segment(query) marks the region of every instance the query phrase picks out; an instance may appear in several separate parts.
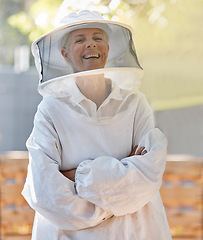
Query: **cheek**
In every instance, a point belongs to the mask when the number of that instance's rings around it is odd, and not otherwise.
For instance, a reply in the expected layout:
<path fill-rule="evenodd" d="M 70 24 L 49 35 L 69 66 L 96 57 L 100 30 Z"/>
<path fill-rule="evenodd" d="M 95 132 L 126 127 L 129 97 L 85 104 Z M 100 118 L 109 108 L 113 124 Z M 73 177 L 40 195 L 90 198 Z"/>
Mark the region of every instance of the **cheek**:
<path fill-rule="evenodd" d="M 76 64 L 77 63 L 78 63 L 82 61 L 81 53 L 81 49 L 79 48 L 75 48 L 73 52 L 72 50 L 72 58 Z"/>
<path fill-rule="evenodd" d="M 82 50 L 82 46 L 78 45 L 74 45 L 76 46 L 72 46 L 72 48 L 70 49 L 72 53 L 73 56 L 76 57 L 80 56 Z"/>
<path fill-rule="evenodd" d="M 104 55 L 105 59 L 107 59 L 109 50 L 108 49 L 106 46 L 104 49 Z"/>
<path fill-rule="evenodd" d="M 109 48 L 109 46 L 105 44 L 103 47 L 104 51 L 106 56 L 108 56 Z"/>

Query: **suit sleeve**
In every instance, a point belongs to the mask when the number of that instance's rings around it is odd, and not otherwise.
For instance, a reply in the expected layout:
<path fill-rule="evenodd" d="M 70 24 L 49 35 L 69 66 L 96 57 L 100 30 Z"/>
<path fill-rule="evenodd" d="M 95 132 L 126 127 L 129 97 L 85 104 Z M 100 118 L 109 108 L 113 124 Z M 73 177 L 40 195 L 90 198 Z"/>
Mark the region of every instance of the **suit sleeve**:
<path fill-rule="evenodd" d="M 153 115 L 151 109 L 146 101 L 145 97 L 141 97 L 135 114 L 133 133 L 133 146 L 138 145 L 138 147 L 144 146 L 148 153 L 142 156 L 136 155 L 119 160 L 115 158 L 107 156 L 100 157 L 93 160 L 88 160 L 81 163 L 78 167 L 76 173 L 76 188 L 79 196 L 99 206 L 106 211 L 111 213 L 116 216 L 120 216 L 133 213 L 139 210 L 146 204 L 152 200 L 159 190 L 161 185 L 163 172 L 164 172 L 166 160 L 167 140 L 160 130 L 154 127 Z"/>
<path fill-rule="evenodd" d="M 98 206 L 78 196 L 75 190 L 74 182 L 65 177 L 60 173 L 59 168 L 61 161 L 61 149 L 60 142 L 54 127 L 51 121 L 46 114 L 42 113 L 41 109 L 39 108 L 35 117 L 34 126 L 32 133 L 27 142 L 27 147 L 29 151 L 29 161 L 27 178 L 22 194 L 32 208 L 53 224 L 61 229 L 73 231 L 96 226 L 113 215 L 104 211 Z"/>

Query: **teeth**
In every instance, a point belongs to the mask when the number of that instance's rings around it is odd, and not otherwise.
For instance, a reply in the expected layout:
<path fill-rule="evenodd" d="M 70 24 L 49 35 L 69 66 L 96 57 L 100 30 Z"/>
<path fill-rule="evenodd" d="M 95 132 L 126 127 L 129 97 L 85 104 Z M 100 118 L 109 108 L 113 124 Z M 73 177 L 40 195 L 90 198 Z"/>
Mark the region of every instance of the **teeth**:
<path fill-rule="evenodd" d="M 94 58 L 99 58 L 101 56 L 98 54 L 92 54 L 84 56 L 85 59 Z"/>

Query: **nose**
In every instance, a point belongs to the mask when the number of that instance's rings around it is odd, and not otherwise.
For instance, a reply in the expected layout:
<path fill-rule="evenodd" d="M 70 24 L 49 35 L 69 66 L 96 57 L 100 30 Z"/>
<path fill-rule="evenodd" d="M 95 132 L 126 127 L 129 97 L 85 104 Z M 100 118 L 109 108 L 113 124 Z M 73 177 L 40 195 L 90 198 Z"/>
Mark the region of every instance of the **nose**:
<path fill-rule="evenodd" d="M 86 43 L 86 48 L 95 48 L 96 46 L 96 42 L 95 44 L 94 40 L 88 40 Z"/>

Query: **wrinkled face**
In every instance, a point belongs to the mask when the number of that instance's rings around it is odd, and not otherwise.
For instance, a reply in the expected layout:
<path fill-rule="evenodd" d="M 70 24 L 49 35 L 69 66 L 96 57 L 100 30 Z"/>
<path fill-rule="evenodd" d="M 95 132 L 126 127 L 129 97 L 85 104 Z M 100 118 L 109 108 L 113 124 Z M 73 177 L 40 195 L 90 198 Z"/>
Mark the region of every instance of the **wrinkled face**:
<path fill-rule="evenodd" d="M 66 47 L 62 49 L 62 54 L 66 60 L 67 61 L 71 64 L 75 72 L 104 68 L 108 56 L 109 46 L 107 40 L 106 33 L 105 35 L 104 31 L 98 28 L 85 28 L 83 29 L 79 29 L 75 30 L 71 33 L 65 46 Z"/>

